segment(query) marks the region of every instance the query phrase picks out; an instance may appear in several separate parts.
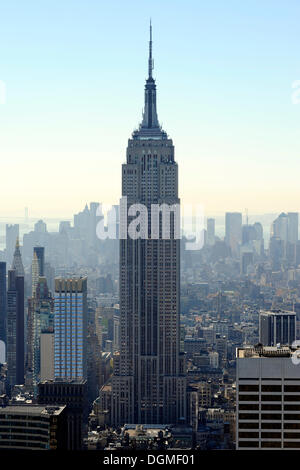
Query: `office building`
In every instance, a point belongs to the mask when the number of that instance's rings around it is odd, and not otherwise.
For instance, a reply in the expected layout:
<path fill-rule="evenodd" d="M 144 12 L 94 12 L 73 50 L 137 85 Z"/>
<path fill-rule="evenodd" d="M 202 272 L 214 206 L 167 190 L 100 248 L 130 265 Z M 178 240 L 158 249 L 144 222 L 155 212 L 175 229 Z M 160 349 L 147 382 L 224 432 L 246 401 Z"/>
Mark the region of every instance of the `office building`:
<path fill-rule="evenodd" d="M 39 267 L 39 276 L 44 276 L 45 274 L 44 270 L 45 264 L 44 258 L 45 248 L 41 246 L 35 246 L 33 250 L 36 255 L 38 261 Z"/>
<path fill-rule="evenodd" d="M 215 219 L 211 218 L 208 218 L 207 221 L 207 231 L 206 238 L 207 244 L 211 246 L 215 244 Z"/>
<path fill-rule="evenodd" d="M 86 347 L 87 325 L 87 278 L 70 278 L 72 279 L 55 278 L 54 319 L 54 373 L 55 379 L 70 380 L 80 380 L 86 378 Z"/>
<path fill-rule="evenodd" d="M 232 256 L 237 258 L 239 255 L 239 251 L 240 245 L 242 241 L 242 214 L 237 212 L 227 212 L 225 215 L 225 240 L 226 244 L 230 247 Z"/>
<path fill-rule="evenodd" d="M 40 381 L 54 380 L 54 333 L 43 331 L 40 336 L 40 366 L 39 377 Z"/>
<path fill-rule="evenodd" d="M 288 221 L 288 241 L 292 244 L 297 244 L 298 240 L 298 223 L 299 225 L 298 217 L 298 213 L 296 212 L 289 212 L 287 213 Z"/>
<path fill-rule="evenodd" d="M 46 406 L 59 406 L 66 405 L 66 414 L 67 428 L 65 448 L 67 450 L 78 450 L 82 449 L 83 439 L 87 433 L 87 427 L 88 409 L 86 397 L 87 397 L 87 385 L 86 381 L 57 381 L 50 381 L 40 382 L 38 385 L 38 404 Z"/>
<path fill-rule="evenodd" d="M 66 448 L 68 427 L 67 429 L 66 406 L 47 406 L 29 405 L 21 404 L 23 405 L 9 406 L 0 409 L 0 449 L 5 450 L 61 450 Z"/>
<path fill-rule="evenodd" d="M 122 425 L 126 423 L 176 423 L 185 421 L 186 411 L 186 385 L 184 356 L 180 351 L 180 327 L 179 323 L 180 289 L 180 240 L 175 237 L 176 230 L 174 213 L 170 218 L 170 238 L 163 238 L 162 231 L 163 221 L 157 233 L 158 238 L 150 237 L 151 227 L 154 216 L 151 212 L 151 204 L 179 204 L 178 193 L 178 167 L 174 157 L 174 146 L 172 141 L 162 129 L 158 121 L 156 106 L 156 85 L 152 75 L 153 64 L 152 55 L 152 38 L 150 37 L 148 77 L 146 81 L 144 113 L 139 129 L 133 132 L 132 137 L 128 142 L 126 163 L 122 167 L 122 196 L 127 198 L 127 209 L 133 204 L 139 203 L 147 208 L 149 221 L 145 236 L 135 239 L 126 234 L 131 217 L 124 223 L 124 214 L 120 214 L 120 353 L 114 355 L 114 372 L 112 384 L 112 422 L 116 425 Z"/>
<path fill-rule="evenodd" d="M 246 275 L 247 275 L 253 266 L 254 259 L 253 252 L 251 251 L 242 251 L 241 253 L 240 266 L 240 270 L 241 274 Z"/>
<path fill-rule="evenodd" d="M 45 276 L 45 272 L 44 253 L 44 247 L 34 247 L 33 251 L 32 272 L 32 297 L 34 297 L 35 291 L 39 278 Z"/>
<path fill-rule="evenodd" d="M 24 383 L 24 277 L 17 275 L 17 271 L 14 269 L 8 271 L 7 309 L 7 347 L 6 351 L 7 355 L 7 378 L 9 390 L 15 385 Z"/>
<path fill-rule="evenodd" d="M 7 224 L 6 227 L 6 262 L 10 264 L 13 257 L 17 239 L 19 238 L 19 225 L 17 224 Z"/>
<path fill-rule="evenodd" d="M 31 354 L 28 358 L 28 368 L 32 371 L 33 383 L 35 387 L 40 379 L 42 356 L 42 340 L 44 334 L 53 334 L 54 330 L 54 301 L 48 289 L 46 278 L 41 276 L 38 280 L 34 293 L 34 297 L 30 299 L 28 310 L 28 317 L 30 320 L 30 329 L 28 329 L 28 350 Z M 54 355 L 52 354 L 45 360 L 49 361 L 50 357 L 54 360 Z M 50 379 L 54 376 L 46 377 L 46 378 Z M 51 354 L 51 348 L 48 352 Z"/>
<path fill-rule="evenodd" d="M 3 341 L 6 345 L 6 330 L 7 312 L 7 308 L 6 289 L 7 291 L 6 282 L 6 263 L 4 262 L 0 262 L 0 341 Z"/>
<path fill-rule="evenodd" d="M 273 310 L 269 311 L 260 311 L 259 320 L 259 342 L 265 346 L 276 346 L 277 344 L 284 345 L 292 345 L 296 338 L 296 312 L 292 312 L 279 310 Z"/>
<path fill-rule="evenodd" d="M 300 381 L 300 371 L 298 354 L 300 350 L 293 350 L 289 347 L 259 347 L 237 348 L 237 403 L 236 410 L 237 414 L 236 445 L 237 450 L 266 449 L 300 449 L 300 408 L 299 403 Z"/>

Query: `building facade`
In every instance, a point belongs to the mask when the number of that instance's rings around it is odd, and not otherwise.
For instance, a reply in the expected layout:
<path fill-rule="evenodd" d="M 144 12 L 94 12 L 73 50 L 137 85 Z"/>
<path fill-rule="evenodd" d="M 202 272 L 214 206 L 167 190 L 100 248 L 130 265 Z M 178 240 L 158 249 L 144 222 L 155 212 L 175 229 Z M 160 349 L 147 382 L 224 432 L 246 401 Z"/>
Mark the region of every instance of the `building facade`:
<path fill-rule="evenodd" d="M 54 312 L 54 375 L 55 379 L 70 380 L 81 380 L 86 378 L 86 346 L 87 324 L 87 278 L 73 278 L 69 279 L 55 278 L 55 285 Z"/>
<path fill-rule="evenodd" d="M 151 227 L 154 216 L 150 209 L 152 204 L 179 205 L 178 190 L 178 167 L 174 157 L 174 146 L 172 141 L 159 125 L 156 108 L 156 86 L 152 74 L 153 65 L 152 56 L 152 40 L 150 36 L 149 59 L 149 71 L 145 89 L 145 108 L 142 122 L 138 130 L 134 131 L 132 137 L 128 142 L 126 163 L 122 167 L 122 196 L 127 198 L 126 213 L 135 204 L 142 204 L 147 210 L 148 227 L 136 240 L 126 234 L 133 217 L 124 220 L 124 212 L 120 214 L 120 352 L 114 355 L 114 371 L 112 387 L 112 420 L 114 425 L 122 425 L 126 423 L 175 423 L 186 420 L 186 387 L 184 355 L 180 353 L 180 326 L 179 322 L 180 292 L 180 240 L 176 238 L 176 226 L 174 213 L 170 215 L 170 235 L 168 239 L 164 238 L 162 233 L 164 225 L 161 217 L 158 232 L 154 238 Z"/>
<path fill-rule="evenodd" d="M 38 404 L 49 407 L 66 405 L 66 431 L 65 435 L 66 439 L 64 447 L 65 450 L 81 450 L 83 445 L 83 440 L 87 432 L 88 407 L 87 400 L 87 384 L 85 380 L 78 381 L 74 380 L 66 381 L 54 380 L 56 381 L 46 381 L 38 383 Z"/>
<path fill-rule="evenodd" d="M 67 438 L 67 429 L 66 406 L 58 406 L 18 405 L 16 406 L 8 406 L 0 409 L 0 449 L 13 450 L 62 450 L 66 448 Z"/>
<path fill-rule="evenodd" d="M 287 311 L 277 310 L 273 310 L 269 311 L 260 311 L 259 320 L 259 342 L 265 346 L 276 346 L 277 344 L 286 345 L 292 345 L 296 338 L 296 313 Z"/>
<path fill-rule="evenodd" d="M 225 215 L 225 238 L 226 244 L 230 247 L 232 256 L 237 258 L 239 255 L 239 250 L 242 239 L 242 214 L 237 212 L 227 212 Z"/>
<path fill-rule="evenodd" d="M 24 383 L 24 276 L 18 276 L 16 270 L 13 269 L 8 271 L 7 311 L 7 347 L 6 351 L 7 355 L 7 377 L 8 385 L 10 390 L 15 385 Z"/>
<path fill-rule="evenodd" d="M 7 291 L 6 282 L 6 263 L 4 262 L 0 262 L 0 341 L 3 341 L 5 345 L 6 343 L 6 330 L 7 314 L 7 310 L 6 289 Z"/>
<path fill-rule="evenodd" d="M 237 409 L 236 448 L 241 450 L 262 449 L 300 449 L 300 410 L 299 399 L 300 385 L 299 350 L 293 350 L 287 347 L 253 347 L 237 349 Z"/>

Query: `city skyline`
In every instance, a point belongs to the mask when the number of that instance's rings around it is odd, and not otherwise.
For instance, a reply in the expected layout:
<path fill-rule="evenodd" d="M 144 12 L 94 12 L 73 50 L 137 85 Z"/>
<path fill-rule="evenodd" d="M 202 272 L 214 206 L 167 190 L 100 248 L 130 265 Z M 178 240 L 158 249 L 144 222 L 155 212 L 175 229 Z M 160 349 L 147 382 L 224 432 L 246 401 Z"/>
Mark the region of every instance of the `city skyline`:
<path fill-rule="evenodd" d="M 87 450 L 104 464 L 194 464 L 202 461 L 203 451 L 252 449 L 300 449 L 300 243 L 298 195 L 299 149 L 300 69 L 297 65 L 298 5 L 292 0 L 287 7 L 282 0 L 207 2 L 171 0 L 146 2 L 112 0 L 110 4 L 91 0 L 45 0 L 42 6 L 35 0 L 25 0 L 26 8 L 11 0 L 0 19 L 0 148 L 2 152 L 0 223 L 0 409 L 0 450 Z"/>
<path fill-rule="evenodd" d="M 26 205 L 34 217 L 65 216 L 76 211 L 88 201 L 99 200 L 111 204 L 119 201 L 119 165 L 128 134 L 140 122 L 142 92 L 139 85 L 145 77 L 147 28 L 150 15 L 154 24 L 155 78 L 159 86 L 158 99 L 161 119 L 169 135 L 176 136 L 176 156 L 182 167 L 179 184 L 183 204 L 201 203 L 207 214 L 229 211 L 243 211 L 247 207 L 250 213 L 298 211 L 297 173 L 299 148 L 300 106 L 292 105 L 293 83 L 300 78 L 300 69 L 297 59 L 297 3 L 293 0 L 287 5 L 282 2 L 244 3 L 230 2 L 230 8 L 218 1 L 206 6 L 190 0 L 188 9 L 179 2 L 153 2 L 149 5 L 132 1 L 129 9 L 120 0 L 108 5 L 89 1 L 87 5 L 52 2 L 40 7 L 35 0 L 19 6 L 15 15 L 15 1 L 3 6 L 0 37 L 1 65 L 0 80 L 6 83 L 6 103 L 0 105 L 0 137 L 3 156 L 1 193 L 1 215 L 21 216 Z M 14 191 L 8 176 L 14 171 Z"/>

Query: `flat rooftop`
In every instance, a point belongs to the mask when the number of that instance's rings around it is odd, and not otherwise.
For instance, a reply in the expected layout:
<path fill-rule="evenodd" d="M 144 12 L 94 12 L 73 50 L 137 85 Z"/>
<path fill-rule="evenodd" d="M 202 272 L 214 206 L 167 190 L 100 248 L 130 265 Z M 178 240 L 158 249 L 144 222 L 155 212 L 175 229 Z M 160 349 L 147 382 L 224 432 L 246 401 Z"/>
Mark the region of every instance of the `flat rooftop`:
<path fill-rule="evenodd" d="M 289 346 L 254 346 L 252 347 L 237 348 L 236 353 L 236 358 L 248 358 L 271 357 L 290 357 L 296 352 L 294 351 L 299 351 L 300 356 L 300 347 L 292 348 Z"/>
<path fill-rule="evenodd" d="M 55 406 L 27 405 L 23 405 L 19 405 L 13 406 L 14 405 L 7 406 L 3 408 L 0 408 L 0 415 L 8 414 L 19 415 L 25 415 L 44 416 L 44 417 L 52 415 L 59 415 L 67 406 Z"/>
<path fill-rule="evenodd" d="M 296 312 L 292 311 L 288 311 L 279 309 L 273 309 L 269 310 L 260 310 L 260 314 L 263 315 L 274 315 L 272 316 L 281 315 L 296 315 Z"/>

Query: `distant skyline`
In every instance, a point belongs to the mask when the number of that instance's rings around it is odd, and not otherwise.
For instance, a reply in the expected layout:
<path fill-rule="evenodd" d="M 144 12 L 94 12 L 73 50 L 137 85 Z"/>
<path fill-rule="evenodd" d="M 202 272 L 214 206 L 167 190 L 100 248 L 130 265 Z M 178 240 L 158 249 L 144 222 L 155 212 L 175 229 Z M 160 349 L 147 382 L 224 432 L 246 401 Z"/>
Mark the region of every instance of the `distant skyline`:
<path fill-rule="evenodd" d="M 292 84 L 300 78 L 299 41 L 299 1 L 213 1 L 209 2 L 169 0 L 103 2 L 99 1 L 12 0 L 1 5 L 0 22 L 0 80 L 6 84 L 6 104 L 0 104 L 0 154 L 1 158 L 0 217 L 23 217 L 25 207 L 29 208 L 29 217 L 69 217 L 83 209 L 86 202 L 95 201 L 117 204 L 121 193 L 120 166 L 125 160 L 125 151 L 128 139 L 141 120 L 145 79 L 147 72 L 148 27 L 151 16 L 153 27 L 154 76 L 157 84 L 159 120 L 174 142 L 179 166 L 179 193 L 183 204 L 202 204 L 207 215 L 221 214 L 228 211 L 256 214 L 300 211 L 300 106 L 292 103 Z"/>

